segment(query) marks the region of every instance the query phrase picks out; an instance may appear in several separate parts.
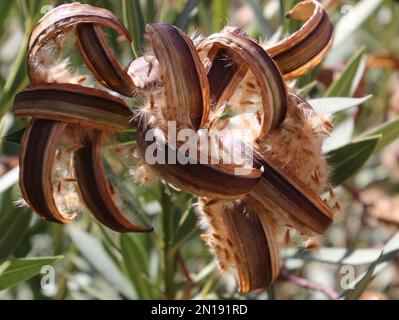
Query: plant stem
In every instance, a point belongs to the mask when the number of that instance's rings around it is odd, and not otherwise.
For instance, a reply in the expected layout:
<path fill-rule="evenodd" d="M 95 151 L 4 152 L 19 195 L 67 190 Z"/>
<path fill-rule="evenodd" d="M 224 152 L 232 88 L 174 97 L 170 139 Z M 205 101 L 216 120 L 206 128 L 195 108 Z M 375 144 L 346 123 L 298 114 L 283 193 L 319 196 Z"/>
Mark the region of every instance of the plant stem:
<path fill-rule="evenodd" d="M 274 291 L 274 286 L 275 285 L 271 284 L 267 287 L 268 299 L 271 300 L 276 300 L 275 289 Z"/>
<path fill-rule="evenodd" d="M 174 281 L 175 261 L 176 256 L 176 252 L 173 247 L 171 242 L 173 238 L 173 206 L 171 202 L 170 197 L 165 190 L 164 186 L 162 186 L 162 190 L 161 203 L 163 213 L 162 217 L 163 221 L 164 241 L 164 275 L 165 293 L 166 299 L 175 299 L 176 294 L 176 290 Z"/>

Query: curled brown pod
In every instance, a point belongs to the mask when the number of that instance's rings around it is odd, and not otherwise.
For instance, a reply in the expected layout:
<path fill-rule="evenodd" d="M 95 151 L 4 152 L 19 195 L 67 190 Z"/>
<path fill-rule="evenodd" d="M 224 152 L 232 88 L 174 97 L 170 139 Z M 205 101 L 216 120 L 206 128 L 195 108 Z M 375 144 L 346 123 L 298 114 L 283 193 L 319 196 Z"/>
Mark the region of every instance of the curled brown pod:
<path fill-rule="evenodd" d="M 25 132 L 21 143 L 20 160 L 20 189 L 25 200 L 32 208 L 39 215 L 46 220 L 63 224 L 68 223 L 74 219 L 76 215 L 75 212 L 64 212 L 57 206 L 54 194 L 56 191 L 52 182 L 52 170 L 56 161 L 56 150 L 66 127 L 66 123 L 48 120 L 32 120 Z"/>
<path fill-rule="evenodd" d="M 200 198 L 200 209 L 203 215 L 202 219 L 202 223 L 206 230 L 202 237 L 215 254 L 219 263 L 221 269 L 227 271 L 232 269 L 239 285 L 240 291 L 247 292 L 267 286 L 278 276 L 280 267 L 280 246 L 276 235 L 278 232 L 276 222 L 272 216 L 261 214 L 263 207 L 256 200 L 251 197 L 246 197 L 244 200 L 228 201 L 206 198 Z"/>
<path fill-rule="evenodd" d="M 133 81 L 128 72 L 127 68 L 122 65 L 110 46 L 103 32 L 101 25 L 95 24 L 80 24 L 76 26 L 77 41 L 79 50 L 86 65 L 100 84 L 125 96 L 130 97 L 134 95 L 136 88 Z"/>
<path fill-rule="evenodd" d="M 278 65 L 286 80 L 296 78 L 308 72 L 318 65 L 325 56 L 332 45 L 333 39 L 333 26 L 326 10 L 320 2 L 313 0 L 308 0 L 297 3 L 286 15 L 287 18 L 303 21 L 306 21 L 301 28 L 290 36 L 286 38 L 274 45 L 265 48 Z"/>
<path fill-rule="evenodd" d="M 223 32 L 212 35 L 203 41 L 199 50 L 206 50 L 208 47 L 208 58 L 211 62 L 208 72 L 208 79 L 212 88 L 216 86 L 218 96 L 213 96 L 218 107 L 230 99 L 245 74 L 250 70 L 256 80 L 262 101 L 262 113 L 261 130 L 259 136 L 260 139 L 264 138 L 269 131 L 277 127 L 284 120 L 287 108 L 287 89 L 279 69 L 269 55 L 254 41 L 238 29 L 232 28 L 226 28 Z M 218 57 L 227 53 L 235 62 L 227 69 L 231 70 L 231 66 L 237 65 L 234 70 L 236 74 L 233 77 L 229 72 L 225 73 L 218 72 L 220 67 L 218 63 L 214 64 L 213 62 L 218 61 Z"/>
<path fill-rule="evenodd" d="M 103 145 L 104 133 L 97 130 L 83 138 L 83 147 L 77 150 L 74 154 L 74 167 L 81 197 L 86 206 L 97 219 L 99 221 L 111 229 L 118 232 L 150 232 L 154 229 L 141 227 L 130 222 L 121 212 L 115 202 L 112 189 L 110 187 L 110 183 L 106 178 L 106 173 L 102 161 L 101 150 Z"/>
<path fill-rule="evenodd" d="M 158 23 L 148 25 L 146 29 L 150 38 L 155 55 L 159 62 L 160 75 L 159 76 L 163 84 L 165 92 L 166 108 L 163 113 L 166 120 L 174 120 L 191 128 L 198 129 L 207 121 L 210 109 L 209 85 L 206 77 L 205 70 L 199 58 L 191 39 L 177 28 L 167 24 Z"/>
<path fill-rule="evenodd" d="M 39 58 L 40 50 L 53 41 L 56 48 L 66 35 L 71 31 L 76 34 L 78 47 L 84 61 L 99 83 L 125 96 L 133 96 L 135 92 L 135 86 L 128 72 L 127 68 L 123 67 L 113 51 L 104 34 L 101 28 L 106 27 L 111 28 L 130 41 L 132 40 L 128 31 L 118 17 L 115 16 L 111 11 L 86 4 L 74 3 L 59 6 L 49 12 L 38 22 L 31 35 L 29 44 L 28 61 L 28 72 L 31 83 L 39 83 L 43 82 L 42 77 L 38 70 L 45 68 Z M 67 78 L 65 82 L 69 82 Z"/>
<path fill-rule="evenodd" d="M 96 218 L 105 225 L 118 232 L 151 232 L 152 228 L 145 228 L 134 224 L 124 217 L 117 205 L 113 190 L 108 180 L 103 166 L 101 152 L 105 133 L 131 128 L 130 119 L 132 114 L 123 101 L 99 90 L 68 84 L 49 84 L 32 86 L 17 95 L 14 105 L 14 112 L 19 117 L 33 117 L 24 135 L 21 146 L 20 160 L 21 164 L 20 183 L 23 197 L 39 216 L 47 220 L 63 224 L 71 222 L 82 209 L 81 200 Z"/>

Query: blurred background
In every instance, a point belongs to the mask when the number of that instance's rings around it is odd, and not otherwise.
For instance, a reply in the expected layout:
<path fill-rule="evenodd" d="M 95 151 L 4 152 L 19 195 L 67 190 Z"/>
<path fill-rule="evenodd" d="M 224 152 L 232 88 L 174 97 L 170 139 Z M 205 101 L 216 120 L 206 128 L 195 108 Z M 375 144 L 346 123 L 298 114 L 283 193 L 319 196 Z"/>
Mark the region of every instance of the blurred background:
<path fill-rule="evenodd" d="M 192 196 L 160 184 L 147 188 L 136 185 L 129 172 L 130 160 L 116 156 L 114 147 L 104 149 L 104 157 L 113 169 L 108 171 L 109 177 L 125 199 L 124 213 L 142 224 L 155 226 L 152 234 L 119 235 L 98 224 L 89 214 L 81 214 L 70 226 L 60 226 L 39 220 L 29 209 L 19 206 L 18 167 L 19 142 L 26 122 L 15 119 L 11 112 L 14 95 L 29 84 L 26 68 L 26 51 L 29 35 L 36 22 L 49 8 L 71 1 L 30 0 L 0 1 L 0 299 L 291 299 L 389 299 L 399 299 L 399 235 L 399 141 L 394 141 L 399 135 L 399 19 L 399 2 L 391 0 L 323 1 L 335 26 L 335 43 L 322 65 L 295 82 L 296 90 L 319 107 L 334 109 L 333 120 L 336 128 L 323 147 L 331 155 L 334 178 L 338 180 L 336 191 L 342 207 L 328 233 L 324 236 L 290 246 L 283 253 L 283 267 L 280 278 L 271 286 L 246 295 L 238 293 L 232 277 L 219 273 L 212 256 L 202 241 L 192 205 L 196 200 Z M 260 41 L 274 42 L 299 29 L 300 23 L 284 19 L 284 15 L 298 0 L 214 0 L 118 1 L 82 1 L 110 9 L 123 19 L 136 40 L 133 49 L 109 30 L 108 35 L 116 52 L 126 66 L 145 46 L 144 27 L 146 23 L 161 21 L 171 23 L 190 34 L 195 31 L 205 35 L 219 31 L 226 25 L 238 26 Z M 89 74 L 72 45 L 63 55 L 70 57 L 72 68 Z M 355 143 L 357 137 L 371 136 L 383 133 L 384 141 L 373 145 Z M 337 101 L 323 100 L 333 86 L 334 96 L 349 98 Z M 359 281 L 355 290 L 349 290 L 353 281 Z M 128 140 L 120 144 L 128 146 Z"/>

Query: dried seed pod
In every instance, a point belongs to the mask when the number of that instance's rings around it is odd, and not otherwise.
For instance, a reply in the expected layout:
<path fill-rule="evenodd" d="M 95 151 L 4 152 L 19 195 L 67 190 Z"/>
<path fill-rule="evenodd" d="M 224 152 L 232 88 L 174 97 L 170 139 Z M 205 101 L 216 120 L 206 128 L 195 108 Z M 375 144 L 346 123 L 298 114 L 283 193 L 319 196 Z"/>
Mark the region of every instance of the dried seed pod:
<path fill-rule="evenodd" d="M 321 152 L 322 140 L 325 135 L 324 119 L 316 114 L 307 102 L 290 92 L 287 116 L 280 127 L 270 132 L 265 139 L 254 141 L 254 157 L 253 166 L 263 171 L 261 180 L 250 193 L 255 198 L 287 224 L 307 234 L 324 233 L 331 224 L 334 210 L 326 203 L 319 196 L 327 186 L 327 179 L 328 173 L 326 161 Z M 228 129 L 241 128 L 254 130 L 254 136 L 259 135 L 261 128 L 255 115 L 244 114 L 230 118 L 227 125 Z"/>
<path fill-rule="evenodd" d="M 17 95 L 14 105 L 14 111 L 17 116 L 30 116 L 34 118 L 24 136 L 20 155 L 21 167 L 20 183 L 23 196 L 36 212 L 45 219 L 61 223 L 69 223 L 77 214 L 64 214 L 65 200 L 63 196 L 63 183 L 73 183 L 73 188 L 69 193 L 80 205 L 78 194 L 97 219 L 110 228 L 119 232 L 149 232 L 153 229 L 138 226 L 125 219 L 117 206 L 113 188 L 106 178 L 101 156 L 101 150 L 104 132 L 111 132 L 132 127 L 129 121 L 132 113 L 123 101 L 99 90 L 68 84 L 49 84 L 32 86 Z M 68 177 L 63 176 L 57 167 L 58 158 L 63 159 L 65 155 L 69 157 L 71 166 L 60 169 L 67 171 Z M 71 141 L 66 142 L 67 148 L 59 148 L 63 137 L 69 137 Z M 68 135 L 64 132 L 69 128 L 72 133 Z M 40 187 L 34 187 L 39 181 Z"/>
<path fill-rule="evenodd" d="M 134 84 L 127 72 L 127 69 L 122 66 L 109 45 L 102 31 L 100 26 L 110 27 L 126 38 L 131 41 L 129 33 L 120 20 L 111 11 L 86 4 L 74 3 L 59 6 L 52 10 L 43 17 L 36 26 L 32 33 L 29 44 L 28 65 L 28 69 L 29 77 L 32 83 L 42 82 L 42 77 L 37 72 L 38 65 L 41 61 L 36 61 L 38 55 L 43 46 L 53 40 L 58 41 L 58 38 L 75 28 L 78 38 L 78 46 L 85 62 L 96 78 L 101 84 L 126 96 L 133 96 L 135 87 Z"/>
<path fill-rule="evenodd" d="M 53 169 L 56 162 L 56 152 L 65 129 L 67 125 L 56 121 L 46 120 L 32 120 L 25 132 L 21 143 L 20 160 L 20 188 L 24 199 L 32 208 L 37 213 L 43 218 L 49 221 L 65 224 L 75 219 L 76 213 L 67 212 L 58 206 L 54 195 L 60 187 L 54 188 L 53 183 Z"/>
<path fill-rule="evenodd" d="M 43 17 L 32 33 L 28 57 L 29 73 L 32 83 L 51 81 L 81 82 L 84 77 L 44 76 L 37 71 L 39 54 L 52 44 L 56 46 L 64 34 L 76 29 L 78 47 L 87 66 L 102 85 L 127 96 L 139 93 L 144 97 L 144 108 L 134 117 L 123 101 L 101 91 L 74 85 L 35 85 L 18 94 L 14 107 L 16 115 L 33 117 L 24 137 L 21 153 L 21 187 L 25 199 L 44 218 L 61 223 L 68 223 L 76 212 L 69 209 L 64 193 L 78 194 L 97 219 L 115 231 L 124 232 L 147 232 L 152 230 L 132 224 L 122 214 L 117 205 L 120 201 L 113 186 L 106 178 L 101 156 L 101 147 L 107 133 L 137 127 L 137 143 L 144 162 L 146 152 L 155 145 L 158 158 L 163 158 L 165 163 L 146 164 L 154 174 L 177 187 L 200 196 L 208 232 L 204 237 L 218 258 L 222 269 L 234 268 L 241 290 L 245 292 L 267 285 L 277 277 L 279 268 L 279 250 L 287 224 L 306 234 L 323 233 L 332 222 L 333 209 L 318 196 L 327 184 L 327 167 L 321 152 L 321 138 L 328 132 L 327 121 L 317 116 L 303 99 L 288 92 L 284 81 L 301 75 L 314 67 L 323 58 L 332 42 L 332 27 L 326 12 L 317 1 L 307 0 L 298 4 L 289 12 L 288 17 L 307 21 L 298 32 L 274 46 L 264 49 L 239 29 L 229 27 L 197 44 L 177 28 L 166 24 L 151 24 L 146 28 L 155 54 L 135 59 L 127 69 L 123 67 L 110 47 L 101 27 L 107 25 L 131 40 L 126 28 L 110 11 L 82 4 L 70 4 L 58 7 Z M 228 164 L 210 161 L 209 148 L 197 148 L 196 158 L 183 163 L 172 162 L 183 153 L 169 136 L 168 121 L 177 121 L 177 129 L 194 128 L 196 138 L 203 137 L 200 128 L 215 128 L 219 130 L 211 148 L 221 149 L 217 161 L 228 153 L 238 156 L 239 161 Z M 237 175 L 237 169 L 247 168 L 247 142 L 221 135 L 226 127 L 252 128 L 256 133 L 255 146 L 250 148 L 251 166 L 246 175 Z M 227 102 L 234 113 L 248 113 L 218 123 Z M 152 128 L 158 130 L 150 142 L 145 139 Z M 225 145 L 230 145 L 233 151 L 225 152 Z M 34 189 L 35 181 L 40 181 L 40 188 Z M 63 169 L 74 173 L 65 177 Z M 211 117 L 211 96 L 214 103 Z M 249 120 L 248 111 L 253 113 Z"/>
<path fill-rule="evenodd" d="M 252 198 L 247 198 L 243 201 L 233 201 L 229 202 L 215 199 L 200 198 L 200 204 L 202 224 L 207 233 L 203 238 L 214 252 L 217 259 L 222 270 L 232 270 L 235 275 L 241 292 L 246 292 L 260 288 L 269 284 L 277 277 L 280 267 L 279 247 L 276 236 L 276 225 L 272 217 L 266 217 L 261 221 L 257 212 L 253 211 L 254 208 L 260 209 L 252 206 L 257 201 Z"/>
<path fill-rule="evenodd" d="M 84 146 L 75 152 L 74 157 L 74 166 L 79 187 L 79 192 L 83 201 L 94 216 L 102 223 L 111 229 L 118 232 L 150 232 L 154 229 L 141 227 L 131 223 L 127 218 L 125 218 L 116 205 L 111 184 L 106 178 L 104 167 L 102 163 L 101 151 L 103 143 L 104 133 L 99 131 L 94 131 L 93 136 L 89 135 L 83 138 L 83 142 Z"/>
<path fill-rule="evenodd" d="M 114 53 L 109 44 L 100 25 L 92 24 L 79 24 L 76 29 L 76 31 L 78 38 L 78 47 L 85 63 L 100 84 L 125 96 L 132 97 L 135 93 L 136 87 L 126 68 L 122 66 L 120 62 Z"/>
<path fill-rule="evenodd" d="M 298 3 L 288 12 L 286 16 L 291 19 L 306 21 L 300 29 L 289 37 L 284 39 L 275 45 L 265 48 L 270 55 L 275 61 L 283 74 L 286 80 L 296 78 L 308 72 L 319 64 L 325 56 L 332 45 L 333 39 L 333 27 L 328 15 L 322 4 L 314 0 L 306 0 Z"/>
<path fill-rule="evenodd" d="M 123 101 L 101 90 L 70 84 L 44 84 L 30 86 L 16 96 L 14 104 L 14 114 L 18 117 L 32 117 L 42 119 L 49 119 L 85 127 L 108 131 L 114 131 L 126 129 L 133 127 L 129 121 L 133 114 Z"/>
<path fill-rule="evenodd" d="M 183 165 L 179 163 L 173 164 L 170 158 L 179 159 L 178 153 L 175 146 L 170 146 L 166 140 L 167 128 L 162 128 L 162 120 L 177 120 L 179 128 L 186 127 L 197 129 L 208 119 L 209 107 L 209 90 L 204 68 L 199 59 L 191 40 L 176 28 L 165 24 L 155 24 L 147 27 L 154 49 L 155 54 L 159 62 L 160 78 L 163 85 L 165 103 L 158 97 L 154 105 L 166 105 L 166 110 L 161 110 L 165 118 L 161 119 L 154 111 L 154 107 L 150 101 L 149 113 L 155 117 L 154 122 L 148 125 L 145 119 L 137 122 L 138 127 L 137 136 L 138 145 L 144 159 L 147 148 L 154 143 L 157 145 L 157 157 L 163 159 L 165 164 L 156 163 L 151 166 L 164 179 L 177 187 L 198 195 L 207 196 L 217 196 L 225 198 L 232 198 L 240 196 L 251 190 L 258 180 L 261 174 L 259 170 L 252 170 L 248 176 L 238 176 L 234 174 L 235 167 L 210 165 L 208 161 L 203 165 L 199 159 L 191 159 L 188 163 Z M 161 127 L 161 133 L 150 141 L 145 141 L 146 134 L 154 127 Z M 227 189 L 220 185 L 221 180 L 226 181 L 231 187 Z"/>
<path fill-rule="evenodd" d="M 32 33 L 29 44 L 29 56 L 33 55 L 48 41 L 65 31 L 72 28 L 78 24 L 90 23 L 93 24 L 98 24 L 110 27 L 114 29 L 122 35 L 126 36 L 130 41 L 131 39 L 128 31 L 124 26 L 120 19 L 114 15 L 110 10 L 92 6 L 88 4 L 75 3 L 71 3 L 58 6 L 44 15 L 36 25 Z M 33 61 L 29 60 L 29 64 Z"/>
<path fill-rule="evenodd" d="M 157 158 L 164 159 L 164 164 L 160 163 L 153 163 L 150 167 L 154 169 L 160 177 L 175 186 L 181 189 L 202 197 L 218 197 L 231 199 L 239 197 L 249 192 L 258 183 L 262 172 L 258 169 L 253 169 L 246 175 L 236 175 L 235 172 L 236 167 L 232 166 L 219 166 L 213 165 L 208 162 L 204 164 L 198 159 L 193 159 L 186 164 L 181 164 L 175 161 L 175 165 L 170 160 L 172 156 L 175 159 L 179 159 L 178 153 L 181 151 L 172 148 L 167 144 L 162 136 L 155 136 L 152 141 L 146 141 L 146 133 L 149 128 L 144 128 L 140 125 L 137 131 L 137 143 L 143 158 L 147 158 L 145 154 L 148 147 L 155 143 L 156 146 Z M 226 183 L 230 188 L 224 187 Z M 224 184 L 219 183 L 223 180 Z"/>
<path fill-rule="evenodd" d="M 208 56 L 209 61 L 215 60 L 221 54 L 225 54 L 226 50 L 229 55 L 234 59 L 236 64 L 243 65 L 244 71 L 240 67 L 236 67 L 240 75 L 245 75 L 245 67 L 252 72 L 258 85 L 262 102 L 263 111 L 262 118 L 262 127 L 259 138 L 264 138 L 269 131 L 279 126 L 285 117 L 287 106 L 287 89 L 280 72 L 277 66 L 265 51 L 256 43 L 238 29 L 234 28 L 226 28 L 220 33 L 212 35 L 202 42 L 199 50 L 205 51 L 207 47 L 210 53 Z M 210 61 L 210 68 L 208 72 L 208 79 L 211 87 L 227 84 L 225 88 L 220 88 L 215 92 L 224 92 L 219 96 L 213 97 L 217 103 L 217 107 L 227 102 L 219 100 L 222 97 L 228 100 L 233 94 L 239 81 L 239 77 L 236 81 L 226 81 L 225 77 L 231 78 L 230 71 L 226 75 L 220 72 L 219 77 L 215 74 L 220 67 L 218 63 L 214 67 Z"/>
<path fill-rule="evenodd" d="M 163 115 L 166 120 L 175 120 L 180 124 L 195 129 L 199 129 L 207 121 L 209 113 L 210 107 L 209 86 L 206 77 L 204 68 L 197 54 L 196 49 L 190 38 L 174 26 L 159 23 L 157 24 L 150 24 L 146 28 L 152 44 L 155 55 L 159 62 L 160 76 L 165 92 L 166 106 L 166 110 L 162 110 Z"/>
<path fill-rule="evenodd" d="M 269 208 L 278 215 L 289 225 L 308 234 L 312 234 L 316 233 L 321 234 L 325 232 L 331 224 L 333 219 L 333 209 L 329 206 L 312 190 L 296 177 L 288 175 L 282 171 L 282 163 L 266 158 L 262 166 L 264 172 L 260 181 L 251 192 L 251 195 L 264 205 L 265 207 Z"/>
<path fill-rule="evenodd" d="M 287 116 L 279 129 L 269 134 L 266 139 L 255 144 L 256 156 L 260 157 L 259 162 L 263 162 L 263 175 L 260 182 L 251 193 L 257 200 L 265 204 L 265 207 L 272 207 L 276 214 L 280 215 L 286 223 L 305 233 L 311 234 L 316 233 L 324 233 L 332 222 L 334 210 L 320 198 L 319 194 L 327 187 L 328 170 L 326 161 L 321 152 L 324 129 L 323 118 L 316 114 L 308 103 L 296 95 L 290 93 L 289 105 Z"/>

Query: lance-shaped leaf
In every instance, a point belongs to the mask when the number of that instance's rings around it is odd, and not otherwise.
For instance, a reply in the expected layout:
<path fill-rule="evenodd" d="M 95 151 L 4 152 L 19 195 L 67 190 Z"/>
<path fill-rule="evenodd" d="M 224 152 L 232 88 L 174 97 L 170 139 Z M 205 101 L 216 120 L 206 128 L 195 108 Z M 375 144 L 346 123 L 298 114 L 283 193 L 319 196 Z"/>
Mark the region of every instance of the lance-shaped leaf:
<path fill-rule="evenodd" d="M 200 51 L 209 46 L 214 47 L 209 50 L 208 59 L 218 62 L 212 65 L 208 73 L 208 78 L 211 87 L 216 86 L 220 96 L 213 97 L 219 104 L 226 102 L 220 100 L 221 95 L 226 100 L 231 97 L 240 81 L 236 79 L 232 81 L 228 81 L 234 71 L 229 68 L 226 74 L 220 70 L 220 60 L 222 55 L 227 53 L 238 65 L 236 68 L 241 75 L 245 75 L 246 71 L 240 68 L 240 64 L 252 71 L 259 87 L 260 94 L 262 99 L 263 113 L 261 129 L 259 138 L 264 138 L 270 130 L 275 128 L 284 120 L 287 109 L 287 89 L 279 69 L 269 55 L 255 42 L 238 29 L 234 28 L 226 28 L 223 32 L 211 35 L 202 44 Z M 219 88 L 221 84 L 227 86 L 223 88 Z M 231 62 L 226 62 L 226 66 Z"/>
<path fill-rule="evenodd" d="M 39 120 L 32 120 L 24 134 L 21 144 L 20 159 L 20 188 L 24 199 L 36 213 L 46 220 L 63 224 L 68 223 L 75 218 L 76 214 L 59 210 L 54 195 L 58 191 L 53 186 L 53 168 L 56 161 L 56 152 L 67 124 L 55 121 L 37 119 Z"/>
<path fill-rule="evenodd" d="M 306 73 L 318 65 L 327 53 L 331 46 L 333 41 L 333 28 L 327 12 L 318 1 L 308 0 L 299 3 L 290 11 L 286 15 L 288 18 L 305 21 L 304 25 L 295 33 L 271 47 L 265 48 L 278 65 L 286 80 L 298 77 Z"/>
<path fill-rule="evenodd" d="M 168 120 L 175 120 L 192 128 L 198 129 L 207 121 L 210 109 L 209 87 L 204 68 L 199 58 L 195 47 L 190 38 L 177 28 L 171 25 L 158 23 L 148 25 L 146 29 L 151 40 L 155 55 L 159 62 L 160 78 L 163 83 L 167 105 L 164 111 L 164 117 Z"/>
<path fill-rule="evenodd" d="M 44 84 L 29 87 L 17 95 L 14 104 L 14 114 L 18 117 L 30 117 L 60 121 L 75 125 L 109 131 L 116 131 L 131 128 L 129 121 L 132 115 L 131 111 L 123 101 L 101 90 L 69 84 Z"/>
<path fill-rule="evenodd" d="M 89 24 L 82 24 L 77 26 L 78 43 L 78 47 L 86 65 L 91 71 L 95 77 L 103 86 L 129 97 L 134 95 L 135 91 L 135 86 L 133 81 L 129 75 L 126 68 L 122 66 L 119 60 L 111 48 L 104 33 L 99 25 Z"/>
<path fill-rule="evenodd" d="M 41 273 L 42 267 L 52 265 L 63 258 L 62 256 L 54 256 L 52 257 L 27 258 L 8 260 L 0 260 L 0 269 L 4 264 L 5 268 L 0 276 L 0 291 L 10 288 Z"/>
<path fill-rule="evenodd" d="M 259 183 L 250 194 L 267 208 L 279 215 L 288 225 L 308 234 L 323 234 L 331 224 L 333 219 L 333 209 L 312 190 L 296 177 L 284 171 L 282 163 L 278 160 L 269 158 L 265 155 L 260 156 L 260 153 L 255 153 L 255 164 L 262 168 L 263 174 Z"/>
<path fill-rule="evenodd" d="M 212 199 L 200 199 L 200 206 L 202 210 L 203 218 L 203 224 L 206 225 L 207 231 L 202 237 L 213 250 L 219 262 L 221 269 L 226 271 L 232 269 L 235 273 L 239 287 L 241 292 L 246 292 L 263 287 L 271 283 L 278 275 L 280 266 L 279 247 L 276 239 L 277 231 L 275 222 L 269 213 L 264 211 L 263 207 L 252 198 L 248 197 L 243 201 L 237 201 L 229 202 Z M 264 222 L 261 221 L 260 215 L 264 216 Z"/>
<path fill-rule="evenodd" d="M 115 196 L 115 191 L 111 183 L 107 180 L 102 160 L 101 152 L 103 139 L 103 133 L 96 130 L 93 134 L 89 134 L 83 141 L 84 147 L 75 152 L 74 157 L 74 165 L 80 193 L 82 199 L 93 215 L 103 224 L 117 232 L 151 232 L 153 228 L 146 228 L 135 225 L 125 218 L 119 209 L 114 198 Z"/>
<path fill-rule="evenodd" d="M 364 57 L 366 49 L 363 45 L 350 59 L 344 69 L 340 74 L 334 81 L 327 90 L 324 97 L 350 96 L 352 96 L 357 88 L 361 80 L 364 73 L 365 67 L 365 61 Z"/>
<path fill-rule="evenodd" d="M 66 33 L 75 27 L 84 24 L 91 24 L 109 27 L 113 29 L 126 38 L 131 42 L 131 38 L 128 31 L 118 17 L 115 16 L 111 11 L 86 4 L 75 3 L 60 5 L 47 13 L 38 23 L 32 33 L 29 44 L 28 65 L 28 71 L 32 84 L 37 80 L 35 76 L 35 68 L 38 66 L 35 60 L 40 49 L 51 40 L 57 40 L 61 35 Z M 109 70 L 114 69 L 120 72 L 119 67 L 114 56 L 110 51 L 109 45 L 105 43 L 104 38 L 100 42 L 101 50 L 88 59 L 92 58 L 91 63 L 96 58 L 107 60 L 108 63 L 114 63 L 117 65 L 108 66 Z M 97 43 L 93 43 L 93 47 L 89 47 L 90 51 L 86 53 L 93 53 L 93 49 Z M 92 70 L 93 62 L 88 66 Z M 118 88 L 123 87 L 119 82 Z M 94 67 L 98 66 L 99 63 L 95 63 Z M 105 65 L 102 69 L 106 68 Z"/>
<path fill-rule="evenodd" d="M 371 156 L 378 145 L 382 137 L 381 133 L 360 138 L 359 138 L 352 142 L 329 152 L 327 156 L 329 164 L 333 169 L 330 179 L 334 185 L 339 185 L 341 184 L 361 168 Z"/>
<path fill-rule="evenodd" d="M 359 137 L 354 140 L 357 141 L 361 140 L 365 138 L 374 136 L 381 135 L 381 136 L 376 147 L 373 151 L 374 154 L 378 154 L 383 149 L 399 138 L 399 116 L 390 120 L 375 127 L 369 129 L 362 133 Z"/>

